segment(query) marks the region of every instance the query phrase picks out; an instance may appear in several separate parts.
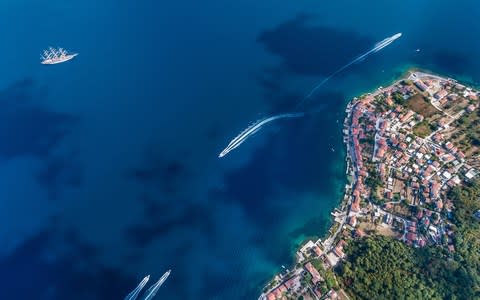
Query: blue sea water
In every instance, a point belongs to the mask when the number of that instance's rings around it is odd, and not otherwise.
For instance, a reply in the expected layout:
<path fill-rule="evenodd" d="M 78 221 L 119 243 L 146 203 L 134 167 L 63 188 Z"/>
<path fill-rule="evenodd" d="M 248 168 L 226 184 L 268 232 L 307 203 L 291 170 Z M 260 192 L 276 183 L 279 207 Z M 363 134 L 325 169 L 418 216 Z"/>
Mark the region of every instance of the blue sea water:
<path fill-rule="evenodd" d="M 307 237 L 325 235 L 331 211 L 340 200 L 346 179 L 341 131 L 345 105 L 349 98 L 392 80 L 410 66 L 417 66 L 477 84 L 480 79 L 480 6 L 474 1 L 421 0 L 389 1 L 299 1 L 249 0 L 233 2 L 213 0 L 143 1 L 57 1 L 8 0 L 0 3 L 1 68 L 0 80 L 0 299 L 121 299 L 148 273 L 157 278 L 169 267 L 173 272 L 158 294 L 158 299 L 255 299 L 262 285 L 283 265 L 292 264 L 295 248 Z M 289 111 L 316 83 L 382 39 L 401 31 L 404 36 L 393 44 L 329 81 L 308 103 L 309 114 L 304 119 L 284 120 L 272 125 L 221 160 L 216 157 L 223 147 L 250 122 L 273 113 Z M 37 55 L 50 44 L 81 53 L 74 61 L 54 66 L 41 66 Z"/>

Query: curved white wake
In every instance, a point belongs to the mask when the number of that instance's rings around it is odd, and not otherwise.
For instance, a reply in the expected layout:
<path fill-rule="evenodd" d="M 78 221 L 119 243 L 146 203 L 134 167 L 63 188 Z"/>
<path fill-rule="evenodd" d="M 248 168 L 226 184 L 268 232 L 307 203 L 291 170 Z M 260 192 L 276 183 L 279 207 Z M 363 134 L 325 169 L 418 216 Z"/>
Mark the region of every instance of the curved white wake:
<path fill-rule="evenodd" d="M 142 300 L 152 300 L 155 296 L 158 290 L 166 280 L 169 276 L 172 270 L 168 270 L 168 271 L 164 273 L 162 277 L 145 292 L 142 296 Z M 147 283 L 150 277 L 150 274 L 143 279 L 135 289 L 126 296 L 124 300 L 136 300 L 140 293 Z"/>
<path fill-rule="evenodd" d="M 285 118 L 301 117 L 304 116 L 304 113 L 292 113 L 288 114 L 283 114 L 262 119 L 254 123 L 247 128 L 234 138 L 227 146 L 219 155 L 220 158 L 225 156 L 232 150 L 240 146 L 243 142 L 262 128 L 266 124 L 278 119 Z M 361 61 L 370 55 L 379 51 L 386 47 L 402 36 L 402 33 L 398 33 L 381 41 L 375 44 L 372 49 L 361 55 L 357 57 L 328 76 L 324 79 L 311 90 L 310 93 L 297 104 L 297 109 L 308 99 L 323 85 L 334 76 L 356 63 Z"/>
<path fill-rule="evenodd" d="M 353 60 L 336 71 L 324 79 L 312 89 L 308 95 L 297 105 L 297 107 L 301 105 L 309 98 L 322 86 L 330 79 L 334 76 L 346 69 L 352 65 L 363 60 L 368 56 L 381 50 L 389 45 L 402 36 L 402 33 L 398 33 L 381 41 L 376 43 L 372 49 L 361 55 L 357 57 Z"/>
<path fill-rule="evenodd" d="M 289 113 L 273 116 L 259 120 L 252 124 L 233 139 L 231 141 L 227 146 L 217 157 L 223 157 L 227 154 L 232 150 L 238 147 L 247 139 L 254 134 L 259 130 L 266 124 L 278 119 L 302 117 L 305 113 Z"/>

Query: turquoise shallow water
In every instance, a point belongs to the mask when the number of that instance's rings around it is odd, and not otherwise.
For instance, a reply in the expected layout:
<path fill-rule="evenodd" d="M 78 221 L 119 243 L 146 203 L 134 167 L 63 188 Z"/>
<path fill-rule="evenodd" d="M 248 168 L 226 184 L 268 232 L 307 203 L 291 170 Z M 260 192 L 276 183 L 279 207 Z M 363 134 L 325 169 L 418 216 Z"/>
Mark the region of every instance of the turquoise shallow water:
<path fill-rule="evenodd" d="M 473 1 L 403 1 L 401 5 L 384 1 L 337 1 L 330 3 L 315 1 L 245 1 L 230 3 L 215 0 L 199 1 L 52 1 L 42 4 L 29 0 L 1 2 L 0 7 L 0 31 L 3 46 L 0 61 L 0 225 L 0 299 L 122 299 L 146 273 L 158 278 L 168 267 L 174 270 L 158 294 L 159 299 L 255 299 L 260 287 L 283 265 L 291 264 L 296 246 L 307 236 L 322 236 L 328 228 L 329 214 L 341 198 L 344 184 L 344 155 L 341 132 L 345 103 L 352 97 L 392 80 L 411 64 L 478 83 L 480 76 L 479 6 Z M 376 42 L 401 30 L 403 36 L 397 42 L 333 78 L 309 102 L 306 118 L 278 121 L 221 160 L 216 157 L 222 148 L 251 121 L 278 112 L 288 112 L 320 80 L 372 46 Z M 50 44 L 81 53 L 74 61 L 51 68 L 39 65 L 38 54 Z"/>

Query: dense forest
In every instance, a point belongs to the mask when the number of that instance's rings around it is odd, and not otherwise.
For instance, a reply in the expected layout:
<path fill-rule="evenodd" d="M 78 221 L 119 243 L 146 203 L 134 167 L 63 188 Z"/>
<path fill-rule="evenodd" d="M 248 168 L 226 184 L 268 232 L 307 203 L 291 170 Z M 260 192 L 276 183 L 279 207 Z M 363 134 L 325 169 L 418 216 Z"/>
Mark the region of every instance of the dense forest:
<path fill-rule="evenodd" d="M 410 247 L 397 240 L 381 236 L 377 236 L 351 241 L 346 248 L 348 259 L 337 271 L 345 288 L 354 299 L 480 299 L 480 225 L 474 214 L 480 207 L 480 185 L 477 183 L 452 190 L 449 196 L 455 203 L 455 212 L 452 218 L 456 233 L 455 243 L 456 252 L 452 254 L 440 247 L 428 247 L 421 249 Z"/>

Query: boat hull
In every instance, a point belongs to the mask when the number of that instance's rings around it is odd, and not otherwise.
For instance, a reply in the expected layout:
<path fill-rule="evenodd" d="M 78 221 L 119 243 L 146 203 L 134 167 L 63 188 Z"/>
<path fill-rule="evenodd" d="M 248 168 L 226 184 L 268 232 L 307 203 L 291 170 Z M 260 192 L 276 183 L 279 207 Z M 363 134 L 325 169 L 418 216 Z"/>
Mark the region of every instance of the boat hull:
<path fill-rule="evenodd" d="M 67 56 L 57 59 L 52 59 L 41 61 L 41 64 L 47 65 L 51 65 L 58 64 L 71 60 L 77 56 L 79 54 L 71 54 L 69 55 L 65 55 Z"/>

